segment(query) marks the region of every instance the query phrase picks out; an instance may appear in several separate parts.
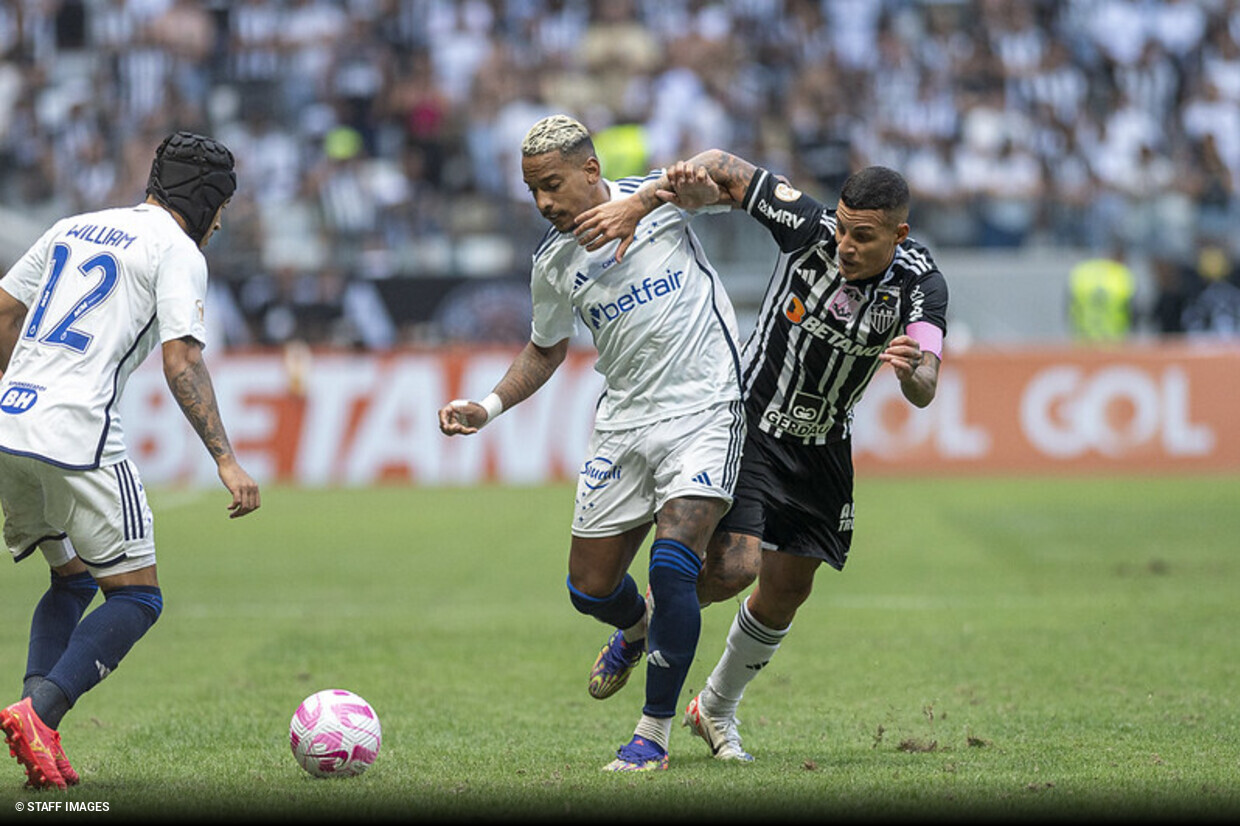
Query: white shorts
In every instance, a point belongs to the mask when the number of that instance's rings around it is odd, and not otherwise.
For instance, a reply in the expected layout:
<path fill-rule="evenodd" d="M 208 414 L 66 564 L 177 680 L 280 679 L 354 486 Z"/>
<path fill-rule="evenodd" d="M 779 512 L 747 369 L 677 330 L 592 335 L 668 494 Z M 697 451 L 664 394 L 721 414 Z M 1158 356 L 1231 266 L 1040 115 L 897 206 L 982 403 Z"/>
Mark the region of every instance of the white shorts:
<path fill-rule="evenodd" d="M 136 467 L 129 460 L 92 470 L 66 470 L 33 458 L 0 452 L 0 500 L 4 515 L 4 541 L 17 562 L 40 548 L 50 566 L 58 567 L 79 556 L 95 578 L 129 572 L 155 564 L 153 517 Z"/>
<path fill-rule="evenodd" d="M 739 402 L 715 406 L 694 414 L 660 421 L 651 425 L 629 430 L 594 431 L 591 436 L 586 460 L 579 471 L 572 535 L 584 537 L 611 537 L 651 521 L 668 500 L 683 497 L 717 498 L 731 503 L 739 467 L 745 432 L 743 408 Z"/>

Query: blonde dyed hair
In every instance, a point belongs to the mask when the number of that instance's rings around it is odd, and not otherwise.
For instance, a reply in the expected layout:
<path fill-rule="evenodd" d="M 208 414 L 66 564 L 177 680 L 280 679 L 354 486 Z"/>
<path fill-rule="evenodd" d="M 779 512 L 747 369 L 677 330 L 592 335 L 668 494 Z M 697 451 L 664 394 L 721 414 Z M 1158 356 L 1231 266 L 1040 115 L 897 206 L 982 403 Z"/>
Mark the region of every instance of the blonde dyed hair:
<path fill-rule="evenodd" d="M 575 154 L 585 149 L 592 155 L 594 151 L 592 140 L 586 127 L 578 121 L 566 115 L 548 116 L 537 122 L 527 133 L 522 144 L 522 154 L 527 157 L 540 155 L 557 150 L 563 157 Z"/>

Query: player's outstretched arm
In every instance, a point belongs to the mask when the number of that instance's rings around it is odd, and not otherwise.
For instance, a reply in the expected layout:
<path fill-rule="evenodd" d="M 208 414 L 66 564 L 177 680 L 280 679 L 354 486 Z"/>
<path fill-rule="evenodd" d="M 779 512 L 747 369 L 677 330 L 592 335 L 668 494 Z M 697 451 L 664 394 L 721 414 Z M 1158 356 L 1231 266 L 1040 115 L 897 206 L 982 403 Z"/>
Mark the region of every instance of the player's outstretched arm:
<path fill-rule="evenodd" d="M 720 149 L 710 149 L 696 155 L 682 163 L 691 169 L 701 168 L 722 191 L 718 203 L 729 202 L 738 207 L 743 201 L 746 192 L 757 170 L 755 165 L 740 157 Z"/>
<path fill-rule="evenodd" d="M 0 289 L 0 374 L 7 370 L 9 362 L 21 331 L 21 327 L 27 312 L 27 306 L 2 289 Z"/>
<path fill-rule="evenodd" d="M 756 166 L 734 155 L 715 148 L 669 165 L 659 179 L 645 184 L 628 197 L 606 202 L 578 215 L 574 232 L 578 242 L 589 251 L 594 251 L 619 238 L 621 242 L 614 258 L 620 261 L 631 244 L 639 221 L 663 203 L 672 203 L 684 209 L 691 210 L 715 204 L 730 204 L 734 207 L 739 206 L 756 170 Z"/>
<path fill-rule="evenodd" d="M 210 376 L 202 357 L 202 345 L 190 336 L 165 342 L 162 346 L 162 355 L 165 378 L 175 400 L 216 463 L 220 479 L 232 495 L 230 518 L 243 516 L 257 509 L 262 504 L 258 485 L 237 462 L 219 412 Z"/>
<path fill-rule="evenodd" d="M 531 396 L 548 381 L 567 356 L 569 340 L 565 339 L 550 347 L 542 347 L 531 341 L 527 343 L 490 394 L 480 401 L 456 399 L 443 406 L 438 412 L 440 431 L 449 436 L 474 434 L 504 411 Z"/>

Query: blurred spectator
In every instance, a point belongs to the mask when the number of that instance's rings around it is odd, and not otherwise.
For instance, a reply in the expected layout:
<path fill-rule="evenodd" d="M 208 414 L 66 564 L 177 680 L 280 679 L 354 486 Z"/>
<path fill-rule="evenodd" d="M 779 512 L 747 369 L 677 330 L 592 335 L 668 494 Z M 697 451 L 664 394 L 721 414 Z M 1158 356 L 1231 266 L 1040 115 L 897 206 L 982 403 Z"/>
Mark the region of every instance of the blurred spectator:
<path fill-rule="evenodd" d="M 1202 287 L 1195 260 L 1190 262 L 1180 258 L 1159 255 L 1150 259 L 1155 289 L 1154 300 L 1149 309 L 1149 317 L 1154 331 L 1163 336 L 1177 336 L 1184 333 L 1184 310 L 1188 302 Z"/>
<path fill-rule="evenodd" d="M 1201 248 L 1197 261 L 1197 273 L 1203 287 L 1187 301 L 1183 311 L 1183 326 L 1185 334 L 1191 338 L 1240 338 L 1240 280 L 1233 254 L 1224 244 L 1208 243 Z"/>
<path fill-rule="evenodd" d="M 1134 301 L 1136 282 L 1134 274 L 1124 261 L 1121 253 L 1110 257 L 1094 258 L 1080 262 L 1071 269 L 1069 281 L 1069 316 L 1073 331 L 1078 340 L 1092 343 L 1121 341 L 1132 333 L 1134 320 Z"/>
<path fill-rule="evenodd" d="M 342 286 L 315 290 L 344 317 L 378 281 L 407 276 L 465 278 L 512 276 L 505 263 L 522 259 L 541 232 L 512 150 L 531 123 L 554 110 L 575 113 L 598 135 L 609 178 L 642 171 L 721 144 L 832 195 L 858 164 L 882 163 L 903 169 L 915 193 L 915 221 L 939 248 L 980 244 L 1012 249 L 1050 242 L 1104 257 L 1122 238 L 1129 256 L 1148 257 L 1153 273 L 1196 256 L 1193 238 L 1230 236 L 1240 215 L 1240 0 L 392 0 L 0 0 L 0 190 L 6 206 L 39 222 L 43 215 L 131 201 L 141 193 L 157 141 L 175 127 L 217 134 L 237 148 L 240 185 L 213 264 L 221 281 L 242 281 L 287 269 Z M 305 333 L 235 294 L 255 340 Z M 348 322 L 315 325 L 315 333 L 340 337 Z M 395 336 L 378 332 L 364 346 L 381 346 Z"/>

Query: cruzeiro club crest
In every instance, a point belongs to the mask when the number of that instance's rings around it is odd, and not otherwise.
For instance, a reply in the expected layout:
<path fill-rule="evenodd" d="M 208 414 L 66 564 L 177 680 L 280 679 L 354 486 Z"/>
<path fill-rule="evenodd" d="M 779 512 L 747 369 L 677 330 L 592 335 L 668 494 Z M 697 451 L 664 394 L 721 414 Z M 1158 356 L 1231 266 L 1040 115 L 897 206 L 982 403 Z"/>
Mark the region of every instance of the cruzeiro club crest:
<path fill-rule="evenodd" d="M 870 325 L 873 330 L 882 335 L 887 334 L 892 328 L 899 316 L 899 304 L 898 291 L 892 290 L 880 289 L 877 294 L 868 311 Z"/>

